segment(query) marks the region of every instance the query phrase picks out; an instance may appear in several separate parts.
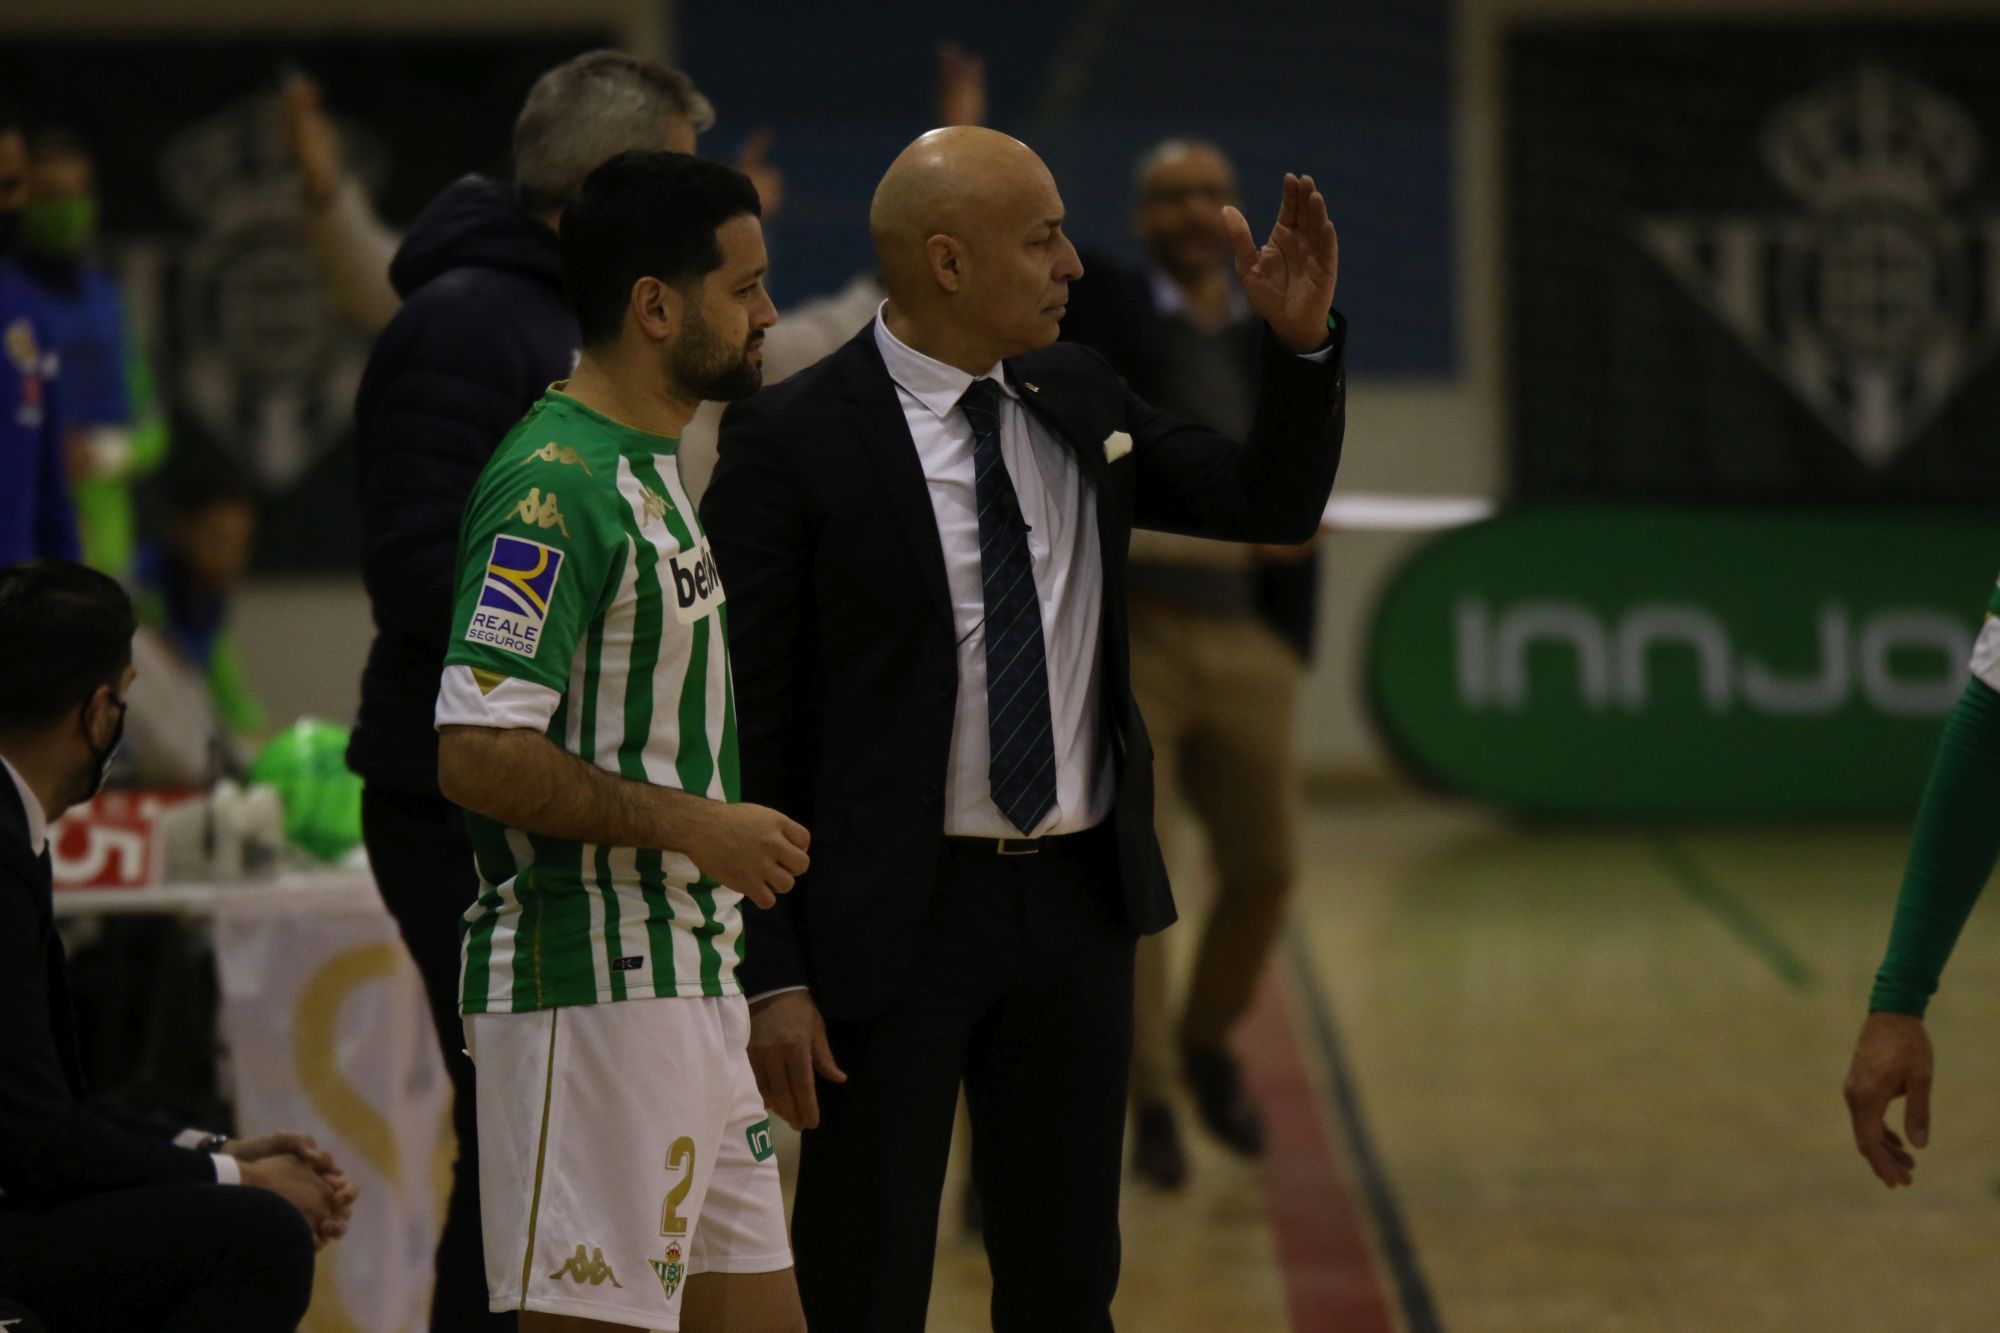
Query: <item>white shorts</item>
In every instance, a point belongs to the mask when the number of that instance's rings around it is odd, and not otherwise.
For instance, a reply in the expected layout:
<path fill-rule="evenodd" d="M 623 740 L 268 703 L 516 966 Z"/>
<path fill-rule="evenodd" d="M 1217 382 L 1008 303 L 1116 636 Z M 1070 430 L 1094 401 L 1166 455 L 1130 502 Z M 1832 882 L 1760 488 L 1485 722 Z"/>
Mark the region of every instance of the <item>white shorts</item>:
<path fill-rule="evenodd" d="M 466 1039 L 476 1068 L 483 1230 L 491 1310 L 544 1312 L 650 1329 L 677 1330 L 687 1278 L 705 1272 L 752 1273 L 782 1270 L 792 1265 L 768 1117 L 747 1060 L 748 1006 L 741 996 L 693 998 L 647 998 L 520 1013 L 467 1016 Z"/>

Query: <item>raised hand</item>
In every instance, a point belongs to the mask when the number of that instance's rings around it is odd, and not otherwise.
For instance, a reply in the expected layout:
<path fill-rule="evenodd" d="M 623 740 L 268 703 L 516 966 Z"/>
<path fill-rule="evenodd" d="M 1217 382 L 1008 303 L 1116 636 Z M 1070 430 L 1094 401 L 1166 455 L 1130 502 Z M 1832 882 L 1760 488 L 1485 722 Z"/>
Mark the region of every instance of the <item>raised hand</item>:
<path fill-rule="evenodd" d="M 1296 352 L 1309 353 L 1327 344 L 1327 321 L 1335 293 L 1338 264 L 1338 239 L 1325 203 L 1310 177 L 1287 174 L 1284 179 L 1284 194 L 1276 223 L 1262 248 L 1256 246 L 1247 221 L 1237 207 L 1225 206 L 1222 217 L 1234 251 L 1239 278 L 1250 306 L 1266 322 L 1280 342 Z"/>
<path fill-rule="evenodd" d="M 1922 1020 L 1909 1015 L 1877 1012 L 1869 1014 L 1857 1043 L 1844 1090 L 1856 1146 L 1880 1180 L 1890 1188 L 1912 1184 L 1915 1160 L 1911 1150 L 1925 1147 L 1929 1140 L 1929 1107 L 1933 1073 L 1933 1051 Z M 1898 1097 L 1907 1097 L 1904 1120 L 1908 1144 L 1886 1125 L 1885 1116 L 1890 1103 Z"/>
<path fill-rule="evenodd" d="M 750 179 L 758 194 L 763 223 L 767 226 L 780 209 L 784 195 L 784 178 L 780 169 L 768 161 L 768 153 L 773 136 L 769 129 L 758 129 L 747 138 L 738 153 L 734 166 Z"/>
<path fill-rule="evenodd" d="M 286 151 L 300 174 L 303 194 L 311 208 L 323 208 L 334 196 L 342 176 L 342 154 L 338 131 L 322 106 L 322 92 L 316 81 L 303 73 L 289 76 L 280 93 L 280 123 Z"/>
<path fill-rule="evenodd" d="M 984 125 L 987 107 L 986 73 L 983 59 L 952 42 L 944 41 L 937 46 L 936 120 L 939 126 Z"/>

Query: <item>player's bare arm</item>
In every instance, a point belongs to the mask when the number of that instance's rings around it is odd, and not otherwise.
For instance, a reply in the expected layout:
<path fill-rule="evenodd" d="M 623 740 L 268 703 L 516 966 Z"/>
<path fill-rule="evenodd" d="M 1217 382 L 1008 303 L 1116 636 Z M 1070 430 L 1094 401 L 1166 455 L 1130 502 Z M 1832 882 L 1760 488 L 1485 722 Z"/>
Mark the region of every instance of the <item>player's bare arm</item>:
<path fill-rule="evenodd" d="M 688 856 L 702 872 L 765 908 L 790 889 L 808 866 L 809 831 L 776 810 L 757 805 L 720 803 L 678 790 L 614 776 L 566 752 L 540 734 L 526 729 L 447 725 L 440 728 L 439 784 L 444 795 L 456 804 L 523 832 L 610 845 L 674 850 Z"/>

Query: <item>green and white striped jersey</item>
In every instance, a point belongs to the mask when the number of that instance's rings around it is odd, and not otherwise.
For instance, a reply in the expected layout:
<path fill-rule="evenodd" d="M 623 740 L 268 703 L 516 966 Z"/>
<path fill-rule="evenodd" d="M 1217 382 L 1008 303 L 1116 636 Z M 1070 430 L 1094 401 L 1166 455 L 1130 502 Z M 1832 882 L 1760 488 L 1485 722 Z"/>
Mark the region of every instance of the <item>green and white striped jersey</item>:
<path fill-rule="evenodd" d="M 561 393 L 558 384 L 515 427 L 488 462 L 468 503 L 460 535 L 455 609 L 436 715 L 438 724 L 533 728 L 582 760 L 625 777 L 728 802 L 739 799 L 737 739 L 722 590 L 711 550 L 677 471 L 675 441 L 620 425 Z M 464 920 L 462 1012 L 512 1012 L 643 997 L 734 995 L 743 937 L 739 894 L 703 877 L 685 855 L 534 835 L 467 813 L 482 886 Z"/>

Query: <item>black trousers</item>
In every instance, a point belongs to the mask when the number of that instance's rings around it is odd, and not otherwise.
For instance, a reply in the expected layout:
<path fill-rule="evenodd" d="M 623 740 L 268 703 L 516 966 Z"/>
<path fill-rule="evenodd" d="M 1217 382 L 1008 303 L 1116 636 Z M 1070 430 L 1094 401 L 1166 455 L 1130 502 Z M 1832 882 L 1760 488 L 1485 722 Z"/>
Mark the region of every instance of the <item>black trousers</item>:
<path fill-rule="evenodd" d="M 1114 905 L 1117 881 L 1109 832 L 1092 830 L 1061 851 L 1012 857 L 949 842 L 925 937 L 897 1001 L 872 1021 L 829 1023 L 830 1043 L 847 1083 L 819 1082 L 820 1126 L 805 1133 L 793 1221 L 797 1274 L 808 1323 L 815 1333 L 912 1333 L 925 1327 L 943 1185 L 959 1088 L 965 1086 L 972 1122 L 974 1179 L 983 1202 L 985 1241 L 994 1281 L 992 1324 L 997 1333 L 1095 1333 L 1113 1328 L 1109 1310 L 1119 1271 L 1118 1202 L 1132 1029 L 1134 937 Z"/>
<path fill-rule="evenodd" d="M 381 895 L 421 973 L 454 1096 L 453 1118 L 458 1147 L 446 1217 L 438 1249 L 431 1326 L 438 1333 L 515 1328 L 516 1315 L 489 1313 L 481 1229 L 474 1067 L 466 1055 L 458 1004 L 460 965 L 460 920 L 477 895 L 477 877 L 472 848 L 460 811 L 442 798 L 407 795 L 370 786 L 364 788 L 362 811 L 364 842 Z"/>
<path fill-rule="evenodd" d="M 312 1232 L 299 1212 L 277 1194 L 258 1188 L 207 1184 L 163 1186 L 110 1192 L 46 1209 L 0 1212 L 0 1297 L 33 1310 L 49 1333 L 292 1333 L 305 1314 L 311 1297 L 315 1258 Z"/>

